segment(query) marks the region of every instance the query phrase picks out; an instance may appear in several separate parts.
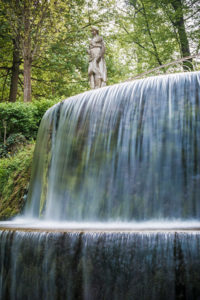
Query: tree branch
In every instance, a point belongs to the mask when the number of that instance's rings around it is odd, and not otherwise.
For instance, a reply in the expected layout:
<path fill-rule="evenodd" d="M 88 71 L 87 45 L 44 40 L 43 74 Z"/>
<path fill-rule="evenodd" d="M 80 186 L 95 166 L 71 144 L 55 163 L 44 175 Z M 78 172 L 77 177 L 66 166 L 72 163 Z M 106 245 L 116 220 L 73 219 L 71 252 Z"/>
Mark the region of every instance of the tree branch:
<path fill-rule="evenodd" d="M 145 8 L 143 1 L 141 0 L 142 5 L 144 13 L 145 20 L 147 28 L 148 33 L 151 41 L 152 43 L 153 48 L 155 52 L 155 56 L 160 66 L 161 64 L 162 66 L 162 63 L 159 57 L 159 56 L 156 45 L 153 39 L 150 28 L 149 24 L 148 19 Z"/>
<path fill-rule="evenodd" d="M 134 40 L 131 41 L 147 52 L 153 55 L 154 57 L 155 55 L 155 53 L 150 50 L 146 48 L 138 42 Z M 130 35 L 130 34 L 124 25 L 122 25 L 122 27 L 127 34 Z"/>

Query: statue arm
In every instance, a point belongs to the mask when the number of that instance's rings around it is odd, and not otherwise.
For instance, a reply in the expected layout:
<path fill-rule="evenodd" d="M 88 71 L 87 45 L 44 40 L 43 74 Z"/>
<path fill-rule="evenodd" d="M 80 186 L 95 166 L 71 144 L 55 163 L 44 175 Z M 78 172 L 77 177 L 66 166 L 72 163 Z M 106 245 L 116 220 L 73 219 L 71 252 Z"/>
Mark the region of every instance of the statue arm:
<path fill-rule="evenodd" d="M 102 40 L 102 45 L 101 52 L 102 58 L 104 56 L 105 52 L 105 45 L 103 39 Z"/>

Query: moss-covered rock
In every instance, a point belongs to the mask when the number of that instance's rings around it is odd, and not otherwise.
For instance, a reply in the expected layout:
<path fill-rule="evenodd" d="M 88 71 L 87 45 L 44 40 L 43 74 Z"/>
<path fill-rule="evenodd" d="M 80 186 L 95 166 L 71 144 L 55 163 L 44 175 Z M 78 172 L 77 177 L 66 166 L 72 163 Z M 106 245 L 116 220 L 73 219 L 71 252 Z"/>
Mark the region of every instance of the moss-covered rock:
<path fill-rule="evenodd" d="M 25 196 L 27 192 L 31 173 L 31 169 L 32 161 L 33 156 L 34 144 L 28 144 L 15 155 L 9 158 L 0 159 L 0 220 L 9 219 L 21 212 L 24 206 L 25 202 Z"/>

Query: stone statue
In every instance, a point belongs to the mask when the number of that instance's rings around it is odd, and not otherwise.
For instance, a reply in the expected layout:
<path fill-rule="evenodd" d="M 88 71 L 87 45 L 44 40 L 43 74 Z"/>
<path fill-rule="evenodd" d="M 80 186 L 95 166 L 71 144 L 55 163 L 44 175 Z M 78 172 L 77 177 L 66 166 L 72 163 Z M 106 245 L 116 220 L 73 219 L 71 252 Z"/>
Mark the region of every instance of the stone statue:
<path fill-rule="evenodd" d="M 88 73 L 90 84 L 91 89 L 94 89 L 106 86 L 107 77 L 107 73 L 105 59 L 104 60 L 105 47 L 103 39 L 99 34 L 99 30 L 96 26 L 91 28 L 92 37 L 88 51 L 89 57 L 89 62 Z"/>

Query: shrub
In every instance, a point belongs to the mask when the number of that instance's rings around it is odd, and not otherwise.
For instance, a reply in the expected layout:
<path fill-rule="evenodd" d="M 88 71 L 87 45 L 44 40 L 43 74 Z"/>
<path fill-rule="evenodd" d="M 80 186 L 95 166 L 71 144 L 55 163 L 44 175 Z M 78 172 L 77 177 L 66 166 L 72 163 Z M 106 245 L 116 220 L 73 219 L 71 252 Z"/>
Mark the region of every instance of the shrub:
<path fill-rule="evenodd" d="M 1 220 L 10 218 L 19 213 L 20 213 L 24 205 L 24 197 L 27 192 L 29 182 L 30 178 L 32 161 L 33 155 L 34 145 L 33 143 L 25 146 L 25 148 L 12 157 L 0 159 L 0 218 Z"/>
<path fill-rule="evenodd" d="M 16 134 L 11 134 L 8 138 L 6 142 L 6 144 L 0 143 L 0 158 L 7 157 L 8 157 L 17 153 L 17 152 L 21 147 L 26 145 L 27 143 L 27 141 L 25 137 L 20 133 L 14 133 Z"/>
<path fill-rule="evenodd" d="M 58 102 L 58 98 L 54 100 L 47 100 L 37 101 L 30 103 L 23 103 L 19 102 L 13 103 L 0 103 L 0 141 L 1 143 L 5 142 L 5 137 L 7 138 L 11 134 L 15 134 L 19 133 L 23 135 L 27 139 L 35 139 L 36 137 L 38 128 L 42 117 L 48 108 L 49 108 L 53 105 Z"/>
<path fill-rule="evenodd" d="M 0 219 L 4 219 L 11 218 L 22 210 L 24 203 L 24 195 L 26 194 L 30 177 L 33 152 L 34 145 L 30 141 L 36 138 L 38 128 L 41 120 L 46 110 L 58 102 L 58 98 L 54 100 L 47 100 L 37 101 L 30 103 L 22 103 L 18 102 L 14 103 L 0 103 Z"/>

